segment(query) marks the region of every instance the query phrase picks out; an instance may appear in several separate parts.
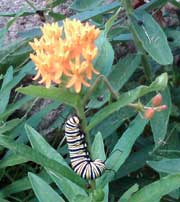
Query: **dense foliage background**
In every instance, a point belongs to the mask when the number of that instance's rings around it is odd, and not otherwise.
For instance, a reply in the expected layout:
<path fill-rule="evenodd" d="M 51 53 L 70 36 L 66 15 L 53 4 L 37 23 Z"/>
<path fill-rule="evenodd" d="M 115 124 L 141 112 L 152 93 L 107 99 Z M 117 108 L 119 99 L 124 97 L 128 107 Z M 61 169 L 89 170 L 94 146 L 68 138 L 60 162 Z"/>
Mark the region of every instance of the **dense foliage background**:
<path fill-rule="evenodd" d="M 137 1 L 74 0 L 70 6 L 72 13 L 70 17 L 79 19 L 83 22 L 88 21 L 101 29 L 101 34 L 96 42 L 99 52 L 94 64 L 97 70 L 106 77 L 115 91 L 119 93 L 119 98 L 114 98 L 111 94 L 102 80 L 86 104 L 84 109 L 88 124 L 86 130 L 90 135 L 92 145 L 91 152 L 93 159 L 100 158 L 106 161 L 107 170 L 94 182 L 88 182 L 76 175 L 69 166 L 69 160 L 66 142 L 64 142 L 64 123 L 68 116 L 83 107 L 81 100 L 88 92 L 86 88 L 79 94 L 57 86 L 47 89 L 31 79 L 35 74 L 35 66 L 28 56 L 33 52 L 28 42 L 41 36 L 39 27 L 23 32 L 18 33 L 19 38 L 11 43 L 4 43 L 8 30 L 17 19 L 23 16 L 37 15 L 41 17 L 42 22 L 58 22 L 60 26 L 67 16 L 53 10 L 58 6 L 62 6 L 63 0 L 47 0 L 47 5 L 45 9 L 37 10 L 32 1 L 26 0 L 33 10 L 22 10 L 16 13 L 0 13 L 0 16 L 11 17 L 7 23 L 0 31 L 0 71 L 1 75 L 0 106 L 0 201 L 5 202 L 12 201 L 27 202 L 80 201 L 158 202 L 179 201 L 180 197 L 180 128 L 179 124 L 180 116 L 180 71 L 179 67 L 180 61 L 180 3 L 176 0 L 153 0 L 148 3 Z M 131 103 L 141 103 L 145 106 L 151 106 L 151 100 L 159 91 L 163 98 L 162 104 L 168 106 L 167 110 L 156 112 L 150 121 L 144 118 L 143 112 L 138 112 L 138 107 L 132 108 Z"/>

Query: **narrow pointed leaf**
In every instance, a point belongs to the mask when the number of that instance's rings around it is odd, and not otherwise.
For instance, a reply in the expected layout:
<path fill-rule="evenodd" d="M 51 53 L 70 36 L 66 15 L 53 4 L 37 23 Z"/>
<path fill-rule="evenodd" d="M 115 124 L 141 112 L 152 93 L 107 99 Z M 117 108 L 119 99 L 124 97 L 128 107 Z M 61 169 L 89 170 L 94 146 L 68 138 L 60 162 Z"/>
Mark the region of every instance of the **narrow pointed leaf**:
<path fill-rule="evenodd" d="M 56 184 L 68 200 L 69 202 L 73 202 L 73 198 L 76 196 L 80 195 L 84 197 L 84 198 L 88 197 L 88 196 L 84 189 L 83 189 L 76 184 L 66 178 L 65 178 L 62 176 L 58 176 L 52 172 L 51 171 L 47 173 L 51 174 L 50 175 L 52 179 Z"/>
<path fill-rule="evenodd" d="M 31 127 L 27 125 L 25 126 L 27 134 L 33 148 L 38 151 L 45 155 L 49 158 L 59 162 L 60 163 L 65 166 L 69 167 L 67 163 L 61 155 L 45 141 L 43 137 L 36 131 Z M 71 196 L 74 195 L 74 196 L 79 194 L 87 196 L 86 192 L 80 187 L 76 184 L 66 178 L 62 176 L 59 176 L 54 173 L 51 171 L 47 172 L 50 174 L 53 180 L 64 194 L 70 202 L 73 197 Z"/>
<path fill-rule="evenodd" d="M 48 202 L 52 201 L 63 202 L 65 201 L 57 194 L 58 193 L 54 191 L 46 182 L 36 175 L 32 173 L 29 173 L 28 176 L 30 180 L 33 190 L 34 191 L 37 198 L 38 198 L 39 202 Z"/>
<path fill-rule="evenodd" d="M 122 196 L 118 202 L 129 202 L 129 200 L 132 194 L 133 194 L 138 191 L 139 187 L 139 186 L 140 185 L 136 184 L 134 185 L 127 190 Z"/>
<path fill-rule="evenodd" d="M 52 99 L 52 100 L 64 102 L 64 103 L 69 105 L 72 106 L 76 106 L 77 101 L 78 97 L 78 95 L 74 93 L 72 93 L 66 89 L 64 88 L 59 88 L 53 87 L 49 89 L 46 88 L 42 86 L 37 86 L 29 85 L 28 87 L 20 88 L 17 89 L 17 91 L 27 95 L 29 95 L 37 97 Z"/>
<path fill-rule="evenodd" d="M 180 174 L 176 174 L 178 175 L 170 175 L 148 185 L 144 187 L 134 194 L 132 196 L 129 201 L 136 202 L 156 202 L 156 201 L 158 202 L 161 197 L 180 187 Z"/>
<path fill-rule="evenodd" d="M 28 190 L 32 188 L 28 177 L 24 177 L 22 178 L 21 178 L 15 181 L 8 185 L 3 187 L 0 191 L 0 197 L 7 197 L 13 194 L 21 192 Z M 48 174 L 44 170 L 37 174 L 37 175 L 43 179 L 45 179 L 48 184 L 52 183 L 52 181 Z"/>
<path fill-rule="evenodd" d="M 167 130 L 169 119 L 169 115 L 170 117 L 172 103 L 171 102 L 171 96 L 168 88 L 166 88 L 165 91 L 161 92 L 163 99 L 163 105 L 164 103 L 167 107 L 167 109 L 158 113 L 155 113 L 154 117 L 150 121 L 153 134 L 153 136 L 156 146 L 162 141 L 164 140 L 167 134 Z"/>
<path fill-rule="evenodd" d="M 148 161 L 147 164 L 155 170 L 159 172 L 172 174 L 176 174 L 180 173 L 180 158 L 169 159 L 167 158 L 163 158 L 162 160 L 158 161 Z"/>
<path fill-rule="evenodd" d="M 79 11 L 84 11 L 94 9 L 101 4 L 104 0 L 97 0 L 99 1 L 93 0 L 87 0 L 89 1 L 85 0 L 77 0 L 73 1 L 73 2 L 71 6 L 72 9 Z"/>
<path fill-rule="evenodd" d="M 9 149 L 15 152 L 16 153 L 21 155 L 29 161 L 32 161 L 45 167 L 49 169 L 53 172 L 60 175 L 61 177 L 61 175 L 67 178 L 77 184 L 83 188 L 85 187 L 84 184 L 86 182 L 72 171 L 65 166 L 54 160 L 47 158 L 48 157 L 32 149 L 28 146 L 21 144 L 17 143 L 11 139 L 5 136 L 1 135 L 0 136 L 0 145 Z"/>
<path fill-rule="evenodd" d="M 132 27 L 136 34 L 136 35 L 141 42 L 143 47 L 156 62 L 162 65 L 172 64 L 173 60 L 173 56 L 170 48 L 168 44 L 166 36 L 160 26 L 151 15 L 146 12 L 142 10 L 140 11 L 134 12 L 130 17 L 132 23 Z"/>
<path fill-rule="evenodd" d="M 103 174 L 99 181 L 99 185 L 100 187 L 104 187 L 107 182 L 111 181 L 114 177 L 114 172 L 117 172 L 118 170 L 122 165 L 125 161 L 129 155 L 134 144 L 138 137 L 140 136 L 144 129 L 148 121 L 144 119 L 142 119 L 138 114 L 137 117 L 132 121 L 127 130 L 123 133 L 121 138 L 119 140 L 114 147 L 112 152 L 109 157 L 106 161 L 106 167 L 112 170 L 113 171 L 108 170 Z"/>
<path fill-rule="evenodd" d="M 25 129 L 28 136 L 28 138 L 32 146 L 35 150 L 40 152 L 41 153 L 45 155 L 49 158 L 57 161 L 63 165 L 69 167 L 67 163 L 64 159 L 54 148 L 50 146 L 40 134 L 30 126 L 29 125 L 25 125 Z"/>

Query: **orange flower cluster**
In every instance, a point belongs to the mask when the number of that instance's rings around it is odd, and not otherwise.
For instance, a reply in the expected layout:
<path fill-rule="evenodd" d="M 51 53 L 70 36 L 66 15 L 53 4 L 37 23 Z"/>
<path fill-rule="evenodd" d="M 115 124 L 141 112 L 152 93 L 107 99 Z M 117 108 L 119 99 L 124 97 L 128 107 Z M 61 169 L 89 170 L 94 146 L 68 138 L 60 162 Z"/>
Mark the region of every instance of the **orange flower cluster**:
<path fill-rule="evenodd" d="M 63 27 L 59 27 L 57 23 L 45 24 L 41 29 L 43 35 L 39 40 L 34 38 L 34 42 L 30 42 L 31 47 L 35 50 L 35 54 L 30 54 L 30 57 L 36 65 L 37 73 L 34 79 L 43 78 L 39 83 L 45 83 L 46 87 L 49 88 L 52 82 L 59 84 L 62 82 L 62 76 L 68 78 L 66 86 L 67 88 L 74 87 L 76 92 L 79 93 L 81 90 L 82 84 L 89 88 L 90 84 L 85 80 L 87 79 L 92 80 L 92 73 L 98 74 L 99 72 L 94 69 L 92 62 L 95 58 L 97 56 L 98 50 L 94 43 L 101 31 L 88 23 L 82 24 L 79 20 L 75 20 L 65 19 L 63 25 Z"/>

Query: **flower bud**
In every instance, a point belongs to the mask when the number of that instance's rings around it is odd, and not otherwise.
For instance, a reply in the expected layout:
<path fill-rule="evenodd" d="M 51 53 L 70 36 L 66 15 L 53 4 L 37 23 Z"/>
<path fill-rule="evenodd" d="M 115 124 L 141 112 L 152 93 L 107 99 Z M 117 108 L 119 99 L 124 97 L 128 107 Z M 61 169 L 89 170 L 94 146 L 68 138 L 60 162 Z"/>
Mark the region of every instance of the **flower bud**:
<path fill-rule="evenodd" d="M 149 108 L 145 110 L 144 114 L 144 118 L 149 120 L 153 118 L 155 112 L 154 108 Z"/>
<path fill-rule="evenodd" d="M 152 105 L 155 107 L 159 106 L 160 104 L 161 106 L 162 100 L 163 99 L 161 94 L 160 93 L 158 94 L 152 98 Z"/>
<path fill-rule="evenodd" d="M 156 111 L 160 112 L 161 111 L 166 110 L 168 108 L 167 105 L 162 105 L 158 107 L 157 107 Z"/>

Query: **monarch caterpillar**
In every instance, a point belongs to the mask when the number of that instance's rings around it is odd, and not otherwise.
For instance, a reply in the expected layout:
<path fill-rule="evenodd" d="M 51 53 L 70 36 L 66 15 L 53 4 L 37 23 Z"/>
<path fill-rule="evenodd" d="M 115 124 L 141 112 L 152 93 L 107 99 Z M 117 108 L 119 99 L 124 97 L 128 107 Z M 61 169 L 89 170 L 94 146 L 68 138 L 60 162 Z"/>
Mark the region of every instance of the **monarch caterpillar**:
<path fill-rule="evenodd" d="M 70 156 L 71 164 L 72 167 L 74 171 L 75 172 L 83 178 L 85 179 L 89 179 L 93 180 L 102 175 L 102 174 L 105 169 L 105 164 L 103 160 L 97 159 L 93 161 L 90 157 L 89 154 L 87 147 L 87 143 L 85 141 L 85 135 L 80 129 L 80 122 L 78 117 L 76 116 L 72 116 L 66 121 L 65 126 L 65 134 Z"/>

